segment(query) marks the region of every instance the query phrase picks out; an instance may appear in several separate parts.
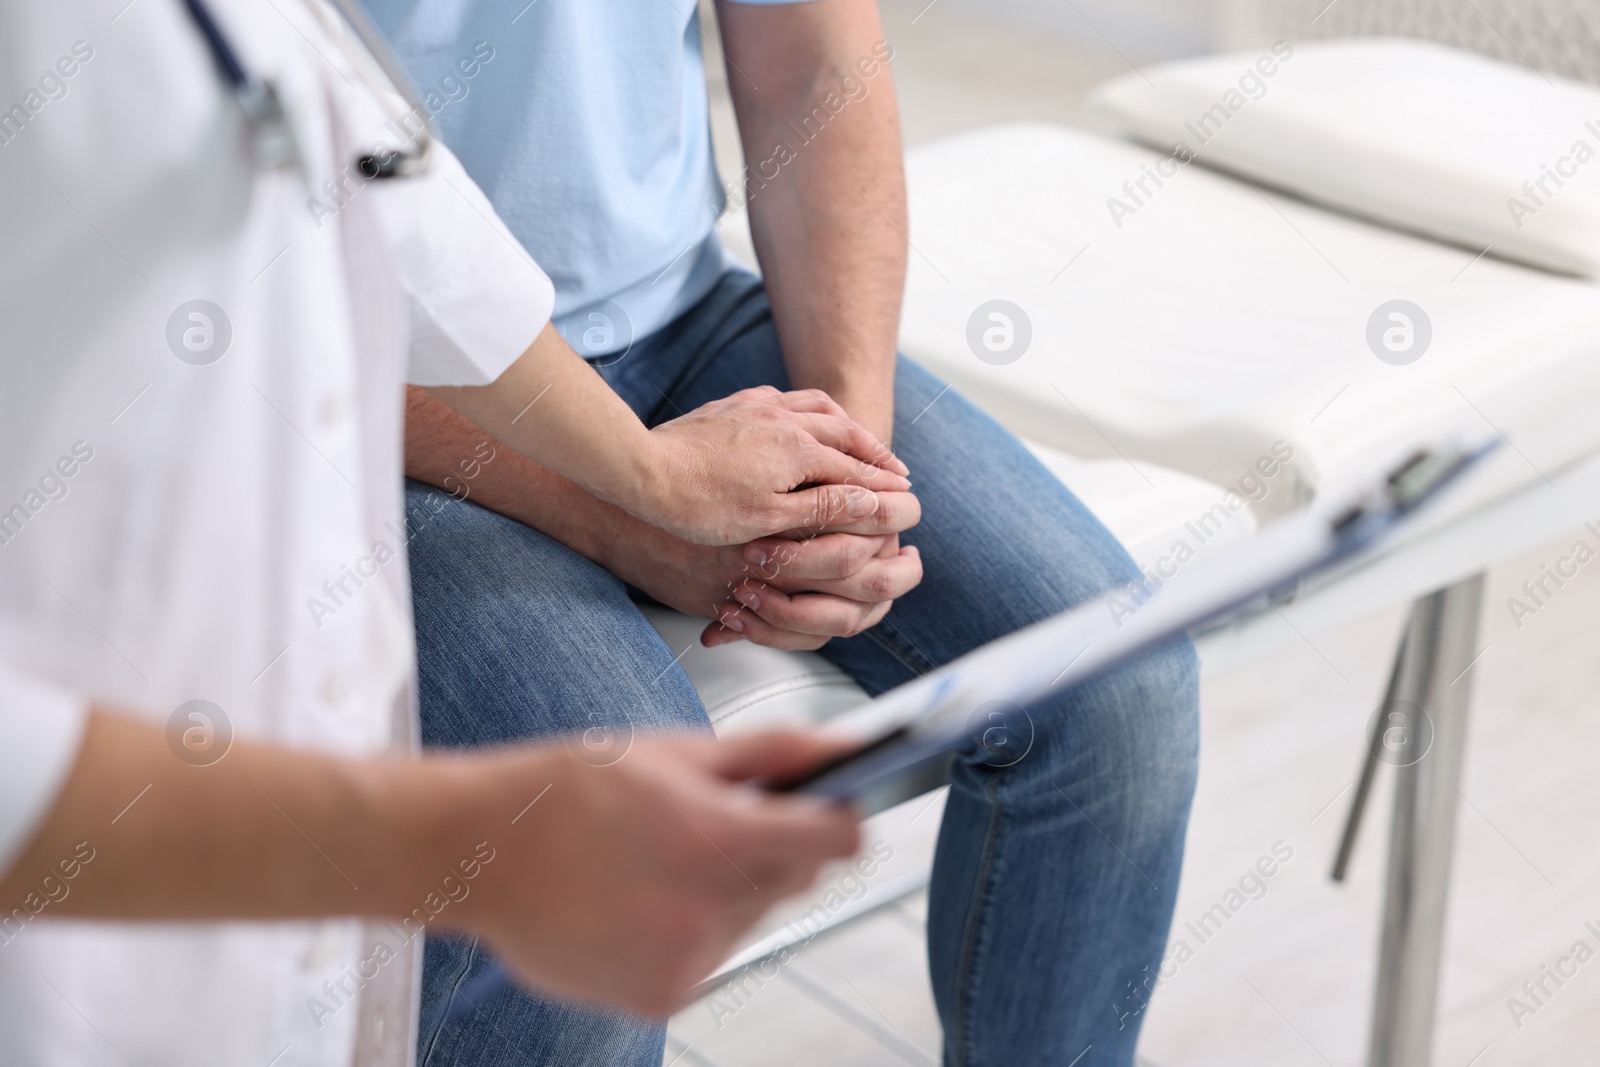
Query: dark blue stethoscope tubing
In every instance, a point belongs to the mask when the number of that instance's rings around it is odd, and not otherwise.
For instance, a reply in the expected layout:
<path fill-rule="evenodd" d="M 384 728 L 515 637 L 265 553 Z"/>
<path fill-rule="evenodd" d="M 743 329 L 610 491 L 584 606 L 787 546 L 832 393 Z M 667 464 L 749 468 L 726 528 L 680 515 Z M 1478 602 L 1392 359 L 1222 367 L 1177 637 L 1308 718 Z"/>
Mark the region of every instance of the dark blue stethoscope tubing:
<path fill-rule="evenodd" d="M 199 30 L 206 40 L 216 63 L 235 92 L 242 92 L 251 86 L 251 80 L 239 59 L 204 0 L 183 0 L 184 5 Z"/>

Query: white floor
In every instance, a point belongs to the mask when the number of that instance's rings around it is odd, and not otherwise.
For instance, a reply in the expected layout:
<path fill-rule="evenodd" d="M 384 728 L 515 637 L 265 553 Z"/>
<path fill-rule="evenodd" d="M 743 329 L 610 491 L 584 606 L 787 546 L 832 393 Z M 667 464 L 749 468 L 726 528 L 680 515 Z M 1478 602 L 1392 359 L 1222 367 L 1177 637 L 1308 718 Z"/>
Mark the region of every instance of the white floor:
<path fill-rule="evenodd" d="M 1337 887 L 1326 878 L 1371 712 L 1379 696 L 1401 613 L 1398 608 L 1291 649 L 1204 687 L 1201 776 L 1174 928 L 1176 938 L 1279 841 L 1294 853 L 1264 891 L 1204 944 L 1152 1000 L 1145 1025 L 1141 1056 L 1162 1067 L 1257 1064 L 1351 1067 L 1364 1063 L 1389 794 L 1388 776 L 1381 776 L 1348 883 Z M 1599 953 L 1600 907 L 1600 850 L 1592 844 L 1600 791 L 1600 580 L 1586 567 L 1536 614 L 1515 625 L 1506 600 L 1580 536 L 1597 548 L 1595 536 L 1576 531 L 1539 551 L 1505 562 L 1489 576 L 1467 766 L 1464 777 L 1435 1062 L 1443 1067 L 1600 1063 L 1600 961 L 1587 962 L 1537 1004 L 1519 988 L 1582 941 Z M 723 1066 L 937 1064 L 939 1036 L 922 950 L 923 895 L 918 895 L 811 945 L 763 986 L 696 1004 L 672 1020 L 667 1063 Z M 994 122 L 1028 117 L 1081 125 L 1083 88 L 1129 67 L 1117 51 L 992 24 L 925 0 L 883 0 L 908 145 Z M 726 174 L 738 159 L 725 90 L 713 76 L 714 125 Z M 930 848 L 937 803 L 915 823 Z M 1506 1001 L 1514 995 L 1536 1010 L 1515 1020 Z"/>

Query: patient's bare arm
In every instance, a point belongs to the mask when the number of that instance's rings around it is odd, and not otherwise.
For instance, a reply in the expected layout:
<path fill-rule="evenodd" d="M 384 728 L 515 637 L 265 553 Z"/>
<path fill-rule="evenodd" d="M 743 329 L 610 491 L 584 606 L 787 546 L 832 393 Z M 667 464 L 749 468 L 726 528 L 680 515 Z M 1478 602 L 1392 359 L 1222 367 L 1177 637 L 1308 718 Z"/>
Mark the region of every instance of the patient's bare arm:
<path fill-rule="evenodd" d="M 823 388 L 870 431 L 886 439 L 892 434 L 896 342 L 906 270 L 908 222 L 898 114 L 890 59 L 875 0 L 825 0 L 803 4 L 756 5 L 719 1 L 716 8 L 729 70 L 728 82 L 749 173 L 748 215 L 789 377 L 797 387 Z M 740 72 L 760 71 L 759 88 Z"/>
<path fill-rule="evenodd" d="M 771 904 L 809 883 L 822 861 L 854 852 L 858 834 L 849 811 L 754 792 L 739 783 L 754 777 L 789 777 L 836 753 L 837 746 L 803 734 L 770 734 L 731 739 L 639 739 L 622 761 L 604 768 L 587 765 L 561 745 L 513 747 L 492 755 L 353 760 L 240 740 L 214 765 L 196 768 L 174 757 L 158 724 L 97 710 L 68 781 L 33 838 L 0 881 L 0 906 L 8 916 L 50 886 L 69 886 L 40 915 L 152 920 L 288 919 L 327 916 L 404 917 L 439 890 L 443 876 L 473 871 L 467 890 L 439 914 L 439 923 L 482 935 L 518 975 L 548 991 L 656 1014 L 669 1012 Z M 63 863 L 76 865 L 65 883 Z"/>

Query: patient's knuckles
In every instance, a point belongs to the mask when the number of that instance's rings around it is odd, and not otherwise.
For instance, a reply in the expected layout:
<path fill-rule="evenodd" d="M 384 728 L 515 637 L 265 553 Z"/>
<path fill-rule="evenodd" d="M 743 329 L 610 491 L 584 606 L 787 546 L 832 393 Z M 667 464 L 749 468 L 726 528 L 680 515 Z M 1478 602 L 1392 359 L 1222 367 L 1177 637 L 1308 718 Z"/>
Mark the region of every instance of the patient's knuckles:
<path fill-rule="evenodd" d="M 859 621 L 867 606 L 837 597 L 828 597 L 825 601 L 819 599 L 814 606 L 814 615 L 806 629 L 820 631 L 831 637 L 852 637 L 860 632 Z"/>
<path fill-rule="evenodd" d="M 743 529 L 763 533 L 792 525 L 795 512 L 793 504 L 785 501 L 783 494 L 769 494 L 758 502 L 749 503 L 735 509 L 736 520 Z M 739 538 L 728 538 L 731 543 Z"/>
<path fill-rule="evenodd" d="M 777 575 L 781 575 L 785 569 L 794 567 L 801 559 L 804 549 L 804 544 L 791 541 L 782 541 L 771 548 L 769 552 L 768 568 L 775 568 Z"/>
<path fill-rule="evenodd" d="M 816 634 L 826 637 L 843 636 L 846 631 L 846 626 L 840 615 L 837 600 L 820 594 L 806 595 L 793 599 L 780 616 L 775 615 L 774 623 L 797 635 Z"/>
<path fill-rule="evenodd" d="M 764 401 L 780 395 L 782 391 L 771 385 L 758 385 L 741 390 L 729 395 L 725 402 L 750 401 Z"/>
<path fill-rule="evenodd" d="M 818 411 L 830 414 L 842 414 L 843 410 L 824 390 L 811 388 L 791 391 L 789 395 L 805 410 Z"/>
<path fill-rule="evenodd" d="M 781 407 L 768 403 L 759 403 L 751 406 L 743 415 L 751 420 L 769 427 L 780 425 L 788 422 L 790 413 Z"/>
<path fill-rule="evenodd" d="M 874 604 L 890 600 L 900 591 L 900 580 L 888 567 L 875 567 L 862 572 L 854 580 L 858 593 L 862 599 L 869 603 Z"/>
<path fill-rule="evenodd" d="M 881 543 L 878 538 L 859 535 L 834 535 L 829 541 L 819 562 L 823 579 L 843 579 L 857 574 L 874 558 Z"/>
<path fill-rule="evenodd" d="M 881 621 L 892 605 L 893 600 L 884 600 L 877 603 L 857 605 L 855 611 L 852 616 L 848 633 L 840 636 L 856 637 L 867 631 Z"/>
<path fill-rule="evenodd" d="M 790 599 L 785 611 L 784 624 L 788 629 L 808 633 L 817 633 L 825 637 L 850 636 L 850 627 L 860 605 L 849 599 L 832 593 L 807 592 Z"/>

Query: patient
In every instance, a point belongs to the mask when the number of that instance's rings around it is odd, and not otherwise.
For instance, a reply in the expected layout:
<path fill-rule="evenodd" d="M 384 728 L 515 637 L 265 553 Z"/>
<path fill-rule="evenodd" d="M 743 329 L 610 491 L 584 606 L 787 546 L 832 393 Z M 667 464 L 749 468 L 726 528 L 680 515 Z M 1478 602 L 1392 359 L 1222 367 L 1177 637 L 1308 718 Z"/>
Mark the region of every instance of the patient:
<path fill-rule="evenodd" d="M 907 252 L 904 179 L 890 60 L 873 0 L 762 4 L 721 0 L 716 7 L 748 171 L 740 182 L 765 280 L 724 258 L 714 227 L 727 199 L 711 160 L 698 19 L 689 3 L 368 0 L 425 94 L 447 77 L 448 101 L 432 92 L 442 134 L 557 286 L 557 323 L 602 376 L 651 426 L 753 386 L 823 390 L 909 465 L 917 499 L 745 545 L 696 545 L 641 522 L 515 454 L 427 394 L 411 395 L 406 438 L 410 504 L 437 512 L 411 545 L 425 743 L 467 747 L 587 729 L 595 762 L 619 758 L 634 732 L 709 729 L 695 690 L 635 603 L 645 597 L 707 619 L 705 645 L 739 641 L 818 650 L 874 695 L 1138 575 L 1132 560 L 1091 514 L 1014 437 L 934 376 L 894 351 Z M 1196 662 L 1181 639 L 1131 666 L 1012 718 L 1003 757 L 979 749 L 956 761 L 929 895 L 928 950 L 948 1064 L 1131 1064 L 1140 1020 L 1129 994 L 1162 956 L 1178 879 L 1197 748 Z M 664 1025 L 510 991 L 419 1039 L 425 1064 L 503 1063 L 508 1041 L 529 1063 L 661 1064 Z M 423 1018 L 486 964 L 470 943 L 442 939 L 428 945 Z"/>

